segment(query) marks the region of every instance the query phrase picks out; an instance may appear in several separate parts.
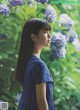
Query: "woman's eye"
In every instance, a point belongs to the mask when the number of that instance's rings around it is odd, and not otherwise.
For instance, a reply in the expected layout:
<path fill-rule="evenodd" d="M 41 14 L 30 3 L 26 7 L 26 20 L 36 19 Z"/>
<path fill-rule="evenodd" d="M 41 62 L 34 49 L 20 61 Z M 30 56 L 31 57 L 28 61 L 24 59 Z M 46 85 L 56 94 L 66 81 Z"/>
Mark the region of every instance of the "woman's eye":
<path fill-rule="evenodd" d="M 51 33 L 49 31 L 45 30 L 44 33 Z"/>

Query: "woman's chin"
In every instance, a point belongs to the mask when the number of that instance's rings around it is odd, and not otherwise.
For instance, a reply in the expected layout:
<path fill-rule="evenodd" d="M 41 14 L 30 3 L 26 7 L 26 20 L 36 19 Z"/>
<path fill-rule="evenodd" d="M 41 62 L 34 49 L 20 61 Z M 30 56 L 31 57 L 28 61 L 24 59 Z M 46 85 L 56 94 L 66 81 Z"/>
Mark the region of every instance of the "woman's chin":
<path fill-rule="evenodd" d="M 50 45 L 50 43 L 48 43 L 44 46 L 47 47 L 51 46 Z"/>

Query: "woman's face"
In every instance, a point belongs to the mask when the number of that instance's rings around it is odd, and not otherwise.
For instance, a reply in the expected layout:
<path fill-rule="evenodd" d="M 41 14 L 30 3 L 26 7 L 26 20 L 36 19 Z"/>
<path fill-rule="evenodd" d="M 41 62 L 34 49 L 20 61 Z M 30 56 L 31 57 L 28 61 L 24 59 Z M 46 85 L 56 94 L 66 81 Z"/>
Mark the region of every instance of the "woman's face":
<path fill-rule="evenodd" d="M 35 43 L 42 48 L 49 46 L 50 46 L 51 36 L 50 35 L 50 31 L 46 29 L 41 29 L 36 37 L 36 42 Z"/>

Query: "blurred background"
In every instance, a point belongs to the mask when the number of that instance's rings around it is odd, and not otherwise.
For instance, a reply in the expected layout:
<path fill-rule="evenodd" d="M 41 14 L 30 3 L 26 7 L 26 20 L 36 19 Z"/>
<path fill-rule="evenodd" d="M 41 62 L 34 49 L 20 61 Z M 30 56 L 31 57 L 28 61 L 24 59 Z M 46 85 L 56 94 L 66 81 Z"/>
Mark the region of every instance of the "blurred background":
<path fill-rule="evenodd" d="M 50 48 L 48 48 L 44 49 L 41 55 L 41 58 L 45 61 L 49 68 L 51 72 L 54 81 L 54 85 L 53 94 L 54 100 L 55 110 L 80 110 L 80 10 L 79 12 L 80 6 L 80 0 L 0 0 L 0 100 L 2 101 L 9 102 L 9 110 L 17 110 L 17 108 L 20 98 L 22 91 L 21 83 L 20 85 L 14 78 L 18 56 L 18 54 L 20 46 L 21 34 L 24 23 L 29 19 L 34 17 L 41 18 L 45 19 L 49 21 L 52 29 L 51 32 L 52 40 Z"/>

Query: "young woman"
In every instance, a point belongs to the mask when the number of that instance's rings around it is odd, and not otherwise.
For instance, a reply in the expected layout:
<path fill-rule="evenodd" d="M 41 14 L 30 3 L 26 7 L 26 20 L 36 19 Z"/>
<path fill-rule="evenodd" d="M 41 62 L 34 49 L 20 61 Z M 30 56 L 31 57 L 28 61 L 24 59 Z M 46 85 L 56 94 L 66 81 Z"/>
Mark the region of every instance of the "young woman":
<path fill-rule="evenodd" d="M 18 110 L 54 110 L 53 105 L 53 98 L 52 93 L 53 85 L 53 81 L 50 75 L 50 72 L 48 68 L 45 63 L 41 60 L 40 55 L 43 48 L 50 45 L 51 35 L 50 37 L 50 32 L 51 28 L 49 23 L 45 20 L 43 20 L 38 18 L 34 18 L 29 20 L 25 23 L 25 24 L 23 28 L 21 40 L 21 44 L 20 49 L 18 61 L 16 71 L 16 79 L 22 83 L 23 88 L 23 92 L 19 103 Z"/>

